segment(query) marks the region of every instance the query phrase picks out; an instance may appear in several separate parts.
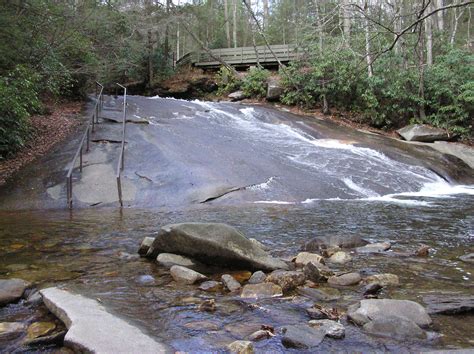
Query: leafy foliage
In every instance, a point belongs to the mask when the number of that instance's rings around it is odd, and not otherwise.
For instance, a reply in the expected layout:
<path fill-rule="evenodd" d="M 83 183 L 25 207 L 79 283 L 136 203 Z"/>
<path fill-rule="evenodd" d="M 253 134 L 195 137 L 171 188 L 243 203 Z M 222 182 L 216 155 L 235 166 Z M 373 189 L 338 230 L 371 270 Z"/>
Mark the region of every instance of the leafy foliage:
<path fill-rule="evenodd" d="M 218 72 L 216 78 L 217 83 L 218 87 L 218 94 L 226 94 L 237 90 L 241 87 L 242 83 L 240 79 L 231 71 L 226 67 L 222 66 Z"/>
<path fill-rule="evenodd" d="M 266 95 L 267 81 L 270 74 L 271 73 L 267 70 L 260 68 L 255 67 L 250 69 L 246 76 L 244 77 L 241 88 L 245 95 L 260 98 L 264 97 Z"/>
<path fill-rule="evenodd" d="M 29 118 L 30 114 L 40 111 L 41 105 L 37 94 L 40 77 L 25 67 L 19 66 L 5 77 L 0 77 L 0 159 L 6 158 L 23 146 L 30 133 Z"/>

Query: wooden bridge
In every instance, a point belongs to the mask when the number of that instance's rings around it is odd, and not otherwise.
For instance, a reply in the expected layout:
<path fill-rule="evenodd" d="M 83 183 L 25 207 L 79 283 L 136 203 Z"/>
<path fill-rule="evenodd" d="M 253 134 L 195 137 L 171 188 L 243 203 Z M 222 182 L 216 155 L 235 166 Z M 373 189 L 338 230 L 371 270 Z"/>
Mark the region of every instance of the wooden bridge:
<path fill-rule="evenodd" d="M 186 54 L 177 60 L 176 64 L 179 66 L 188 65 L 192 65 L 196 67 L 213 69 L 212 68 L 219 68 L 222 64 L 213 57 L 218 57 L 230 65 L 237 67 L 246 67 L 260 63 L 263 66 L 279 65 L 275 57 L 276 56 L 280 62 L 286 63 L 299 57 L 301 53 L 298 52 L 296 45 L 289 44 L 287 45 L 270 45 L 271 50 L 266 46 L 228 48 L 210 49 L 211 54 L 205 51 L 191 52 Z"/>

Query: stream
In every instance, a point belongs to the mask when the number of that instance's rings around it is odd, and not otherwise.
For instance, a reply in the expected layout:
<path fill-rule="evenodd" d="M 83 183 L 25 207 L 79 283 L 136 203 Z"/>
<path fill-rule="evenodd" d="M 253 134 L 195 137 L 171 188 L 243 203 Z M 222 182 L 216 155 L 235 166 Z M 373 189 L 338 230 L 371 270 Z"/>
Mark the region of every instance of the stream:
<path fill-rule="evenodd" d="M 314 302 L 295 293 L 286 294 L 284 298 L 252 301 L 222 293 L 210 294 L 198 290 L 196 286 L 177 285 L 166 269 L 138 256 L 137 249 L 144 236 L 153 236 L 164 224 L 182 222 L 225 222 L 263 243 L 273 256 L 289 259 L 296 255 L 304 243 L 315 236 L 332 235 L 358 235 L 371 242 L 390 241 L 393 247 L 385 253 L 353 255 L 353 262 L 330 267 L 335 270 L 357 270 L 364 276 L 380 273 L 391 273 L 400 276 L 400 287 L 384 289 L 381 297 L 414 300 L 424 305 L 424 296 L 450 294 L 473 295 L 474 264 L 461 262 L 458 257 L 474 251 L 474 185 L 456 183 L 429 166 L 400 151 L 399 146 L 382 145 L 380 137 L 369 137 L 263 107 L 249 107 L 226 103 L 214 103 L 131 96 L 131 114 L 146 118 L 150 124 L 130 125 L 125 174 L 135 191 L 122 211 L 108 202 L 92 209 L 84 206 L 95 201 L 77 194 L 76 210 L 65 210 L 63 198 L 56 198 L 45 189 L 60 186 L 61 180 L 45 183 L 43 179 L 55 172 L 41 170 L 34 179 L 28 169 L 19 181 L 0 192 L 5 197 L 0 205 L 0 278 L 21 278 L 35 283 L 39 288 L 61 285 L 73 291 L 98 300 L 111 312 L 125 318 L 148 334 L 180 351 L 223 351 L 230 342 L 247 336 L 264 325 L 281 326 L 308 322 L 306 311 Z M 474 347 L 474 315 L 436 315 L 426 341 L 407 342 L 371 337 L 345 321 L 346 335 L 341 341 L 327 338 L 316 348 L 318 352 L 337 351 L 411 351 Z M 0 321 L 33 321 L 34 310 L 20 303 L 0 308 Z M 340 288 L 341 298 L 329 304 L 342 310 L 362 297 L 362 286 Z M 44 209 L 25 204 L 18 209 L 18 196 L 25 179 L 46 191 L 27 194 L 25 199 L 36 197 L 35 205 L 45 205 Z M 290 352 L 278 336 L 253 343 L 257 352 Z M 20 339 L 0 341 L 0 348 L 6 352 L 24 352 Z M 216 300 L 217 310 L 212 313 L 198 311 L 198 305 L 209 297 Z M 429 257 L 413 256 L 421 244 L 430 246 Z M 222 274 L 213 274 L 217 281 Z"/>

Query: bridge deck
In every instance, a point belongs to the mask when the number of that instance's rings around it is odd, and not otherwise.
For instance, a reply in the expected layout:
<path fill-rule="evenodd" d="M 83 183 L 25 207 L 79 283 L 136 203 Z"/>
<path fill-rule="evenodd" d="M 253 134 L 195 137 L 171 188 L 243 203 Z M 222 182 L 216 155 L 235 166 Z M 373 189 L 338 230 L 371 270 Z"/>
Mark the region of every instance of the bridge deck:
<path fill-rule="evenodd" d="M 191 64 L 197 67 L 206 68 L 214 68 L 218 67 L 222 64 L 212 57 L 218 57 L 230 65 L 237 66 L 246 66 L 255 65 L 258 63 L 265 65 L 279 64 L 275 57 L 276 56 L 281 62 L 288 62 L 298 58 L 300 54 L 298 51 L 296 46 L 290 44 L 288 45 L 274 45 L 270 46 L 275 56 L 272 53 L 267 46 L 247 47 L 211 49 L 212 55 L 206 51 L 192 52 L 188 53 L 182 57 L 177 61 L 177 65 L 182 65 Z"/>

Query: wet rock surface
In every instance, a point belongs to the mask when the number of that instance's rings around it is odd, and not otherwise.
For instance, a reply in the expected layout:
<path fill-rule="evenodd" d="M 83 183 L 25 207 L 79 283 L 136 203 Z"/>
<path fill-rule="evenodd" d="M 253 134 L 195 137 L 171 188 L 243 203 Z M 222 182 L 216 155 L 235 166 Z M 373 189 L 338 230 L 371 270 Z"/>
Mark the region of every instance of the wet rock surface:
<path fill-rule="evenodd" d="M 263 283 L 266 279 L 266 275 L 264 272 L 260 271 L 255 271 L 257 272 L 254 272 L 248 281 L 249 284 L 256 284 Z"/>
<path fill-rule="evenodd" d="M 231 292 L 233 292 L 237 291 L 241 288 L 241 284 L 231 275 L 227 274 L 223 274 L 225 275 L 222 275 L 221 279 L 226 288 Z"/>
<path fill-rule="evenodd" d="M 454 315 L 461 314 L 474 313 L 474 296 L 454 294 L 451 295 L 447 294 L 439 294 L 437 295 L 430 295 L 423 297 L 424 304 L 427 304 L 427 309 L 429 314 L 435 314 Z"/>
<path fill-rule="evenodd" d="M 11 340 L 22 335 L 25 331 L 27 326 L 23 323 L 19 322 L 0 322 L 0 340 Z"/>
<path fill-rule="evenodd" d="M 285 347 L 289 348 L 306 349 L 316 347 L 322 342 L 326 334 L 324 330 L 319 328 L 314 328 L 308 325 L 297 325 L 287 326 L 282 329 L 283 333 L 282 342 Z"/>
<path fill-rule="evenodd" d="M 170 268 L 170 273 L 173 278 L 176 282 L 191 285 L 196 283 L 201 282 L 207 279 L 208 278 L 204 275 L 188 268 L 181 266 L 175 265 Z"/>
<path fill-rule="evenodd" d="M 276 270 L 268 275 L 266 278 L 266 282 L 270 282 L 278 285 L 282 288 L 283 292 L 286 292 L 295 289 L 299 286 L 303 285 L 305 281 L 305 276 L 302 272 L 294 271 L 290 271 Z"/>
<path fill-rule="evenodd" d="M 364 279 L 365 284 L 374 284 L 372 283 L 378 284 L 383 287 L 392 286 L 398 286 L 400 285 L 400 281 L 398 276 L 394 274 L 386 273 L 384 274 L 377 274 L 369 276 Z"/>
<path fill-rule="evenodd" d="M 350 306 L 347 313 L 348 318 L 355 323 L 359 325 L 363 325 L 378 318 L 384 318 L 388 316 L 394 316 L 404 318 L 412 321 L 422 328 L 430 326 L 432 321 L 428 313 L 423 306 L 415 302 L 406 300 L 380 299 L 370 299 L 368 300 L 361 300 L 358 304 Z"/>
<path fill-rule="evenodd" d="M 414 125 L 410 125 L 398 130 L 397 133 L 401 136 L 408 141 L 431 142 L 439 140 L 448 140 L 453 137 L 450 136 L 446 130 L 422 124 L 416 124 Z"/>
<path fill-rule="evenodd" d="M 283 295 L 283 291 L 280 285 L 272 283 L 261 283 L 259 284 L 248 284 L 243 287 L 241 294 L 241 298 L 248 298 L 261 299 L 266 298 L 279 297 Z"/>
<path fill-rule="evenodd" d="M 398 340 L 413 339 L 426 339 L 426 333 L 413 321 L 405 317 L 391 316 L 387 316 L 385 317 L 378 317 L 371 321 L 363 325 L 363 330 L 368 333 L 378 336 L 393 338 Z"/>
<path fill-rule="evenodd" d="M 339 275 L 332 276 L 328 278 L 328 283 L 329 285 L 338 286 L 350 286 L 359 284 L 362 279 L 359 273 L 351 272 L 353 273 L 346 273 Z"/>
<path fill-rule="evenodd" d="M 319 236 L 312 239 L 304 244 L 303 249 L 309 252 L 319 252 L 331 247 L 350 248 L 365 246 L 368 242 L 361 237 L 356 235 L 330 235 L 328 236 Z"/>
<path fill-rule="evenodd" d="M 203 265 L 187 257 L 179 255 L 168 253 L 160 253 L 156 259 L 157 263 L 166 268 L 170 268 L 174 265 L 179 265 L 191 269 L 196 270 L 203 267 Z"/>

